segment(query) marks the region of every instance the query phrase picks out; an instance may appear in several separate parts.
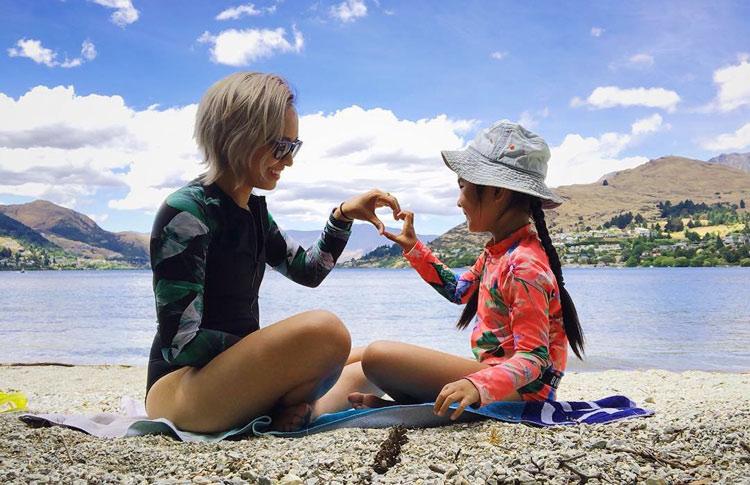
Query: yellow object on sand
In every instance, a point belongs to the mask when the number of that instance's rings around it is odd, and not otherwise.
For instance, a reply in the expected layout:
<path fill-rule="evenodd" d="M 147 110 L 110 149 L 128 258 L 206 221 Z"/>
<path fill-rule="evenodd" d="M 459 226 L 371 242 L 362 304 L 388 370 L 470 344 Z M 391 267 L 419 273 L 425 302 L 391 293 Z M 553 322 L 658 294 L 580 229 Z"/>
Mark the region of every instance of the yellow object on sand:
<path fill-rule="evenodd" d="M 0 392 L 0 413 L 26 410 L 28 401 L 27 397 L 21 392 Z"/>

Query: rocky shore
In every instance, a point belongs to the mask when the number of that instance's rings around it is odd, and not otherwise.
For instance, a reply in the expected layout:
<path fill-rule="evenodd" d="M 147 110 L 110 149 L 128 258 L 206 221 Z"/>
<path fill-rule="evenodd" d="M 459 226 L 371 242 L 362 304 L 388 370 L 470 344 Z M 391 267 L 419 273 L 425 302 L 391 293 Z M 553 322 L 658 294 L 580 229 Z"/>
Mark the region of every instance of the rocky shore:
<path fill-rule="evenodd" d="M 734 374 L 650 370 L 570 373 L 563 379 L 559 398 L 570 400 L 593 399 L 620 393 L 657 412 L 655 416 L 606 425 L 546 428 L 491 422 L 455 425 L 436 429 L 409 429 L 400 440 L 395 464 L 386 471 L 374 465 L 376 455 L 383 456 L 383 442 L 394 435 L 393 430 L 344 429 L 298 439 L 250 438 L 213 444 L 184 443 L 157 436 L 104 440 L 63 428 L 30 429 L 13 414 L 0 414 L 0 483 L 259 483 L 263 484 L 396 483 L 628 483 L 669 484 L 750 483 L 750 373 Z M 31 412 L 117 412 L 122 395 L 143 399 L 145 371 L 144 367 L 97 366 L 53 367 L 0 366 L 0 390 L 17 389 L 27 394 Z"/>

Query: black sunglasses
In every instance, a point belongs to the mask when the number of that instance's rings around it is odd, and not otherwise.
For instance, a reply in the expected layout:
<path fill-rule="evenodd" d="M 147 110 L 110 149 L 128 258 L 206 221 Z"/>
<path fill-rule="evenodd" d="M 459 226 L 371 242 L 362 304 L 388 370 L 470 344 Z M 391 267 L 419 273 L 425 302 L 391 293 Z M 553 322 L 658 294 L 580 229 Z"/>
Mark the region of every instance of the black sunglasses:
<path fill-rule="evenodd" d="M 303 142 L 298 139 L 293 141 L 289 140 L 277 140 L 273 141 L 274 145 L 273 152 L 273 157 L 278 160 L 284 159 L 287 155 L 291 154 L 291 157 L 294 158 L 298 152 L 301 147 Z"/>

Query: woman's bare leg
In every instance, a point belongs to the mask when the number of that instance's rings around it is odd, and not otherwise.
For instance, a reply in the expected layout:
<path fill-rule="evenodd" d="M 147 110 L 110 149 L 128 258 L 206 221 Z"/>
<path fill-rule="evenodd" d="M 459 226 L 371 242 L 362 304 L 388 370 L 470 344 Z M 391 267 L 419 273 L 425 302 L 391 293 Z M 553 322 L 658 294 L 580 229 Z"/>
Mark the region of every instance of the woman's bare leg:
<path fill-rule="evenodd" d="M 446 384 L 453 382 L 488 367 L 488 365 L 469 359 L 438 351 L 400 342 L 375 341 L 365 349 L 362 359 L 363 371 L 368 380 L 388 394 L 397 402 L 402 404 L 432 402 Z M 377 407 L 382 404 L 372 396 L 356 392 L 348 397 L 354 406 Z M 508 400 L 520 400 L 520 396 L 516 394 Z"/>
<path fill-rule="evenodd" d="M 182 429 L 195 432 L 216 432 L 237 426 L 274 409 L 282 416 L 289 409 L 292 415 L 285 418 L 294 421 L 295 414 L 304 413 L 305 407 L 324 394 L 336 381 L 350 353 L 350 335 L 336 315 L 323 311 L 308 311 L 294 316 L 254 332 L 220 354 L 200 369 L 190 367 L 182 368 L 163 377 L 154 384 L 147 395 L 146 406 L 149 418 L 166 417 Z"/>

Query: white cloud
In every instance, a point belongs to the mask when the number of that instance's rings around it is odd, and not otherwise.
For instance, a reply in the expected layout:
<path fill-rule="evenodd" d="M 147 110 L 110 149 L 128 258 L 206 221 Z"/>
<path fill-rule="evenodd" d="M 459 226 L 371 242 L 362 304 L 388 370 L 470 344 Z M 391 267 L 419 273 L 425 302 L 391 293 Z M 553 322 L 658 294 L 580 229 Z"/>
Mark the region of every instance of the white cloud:
<path fill-rule="evenodd" d="M 364 18 L 367 14 L 367 7 L 365 4 L 364 0 L 345 0 L 339 4 L 331 7 L 329 11 L 331 17 L 339 20 L 344 23 L 356 21 L 359 18 Z"/>
<path fill-rule="evenodd" d="M 23 57 L 28 58 L 38 64 L 43 64 L 49 67 L 57 67 L 68 68 L 77 67 L 81 65 L 85 62 L 93 60 L 97 56 L 97 52 L 93 43 L 87 40 L 83 42 L 81 50 L 81 57 L 70 59 L 66 58 L 61 62 L 57 60 L 58 53 L 50 49 L 44 47 L 40 41 L 35 39 L 21 39 L 16 42 L 16 47 L 9 48 L 7 51 L 10 57 Z"/>
<path fill-rule="evenodd" d="M 548 107 L 546 107 L 534 113 L 530 111 L 526 111 L 522 112 L 517 122 L 528 129 L 532 130 L 539 125 L 539 118 L 547 118 L 549 115 L 549 111 Z"/>
<path fill-rule="evenodd" d="M 671 112 L 675 110 L 676 106 L 680 101 L 680 97 L 676 92 L 662 88 L 638 88 L 624 89 L 614 86 L 596 87 L 586 100 L 576 97 L 571 100 L 571 106 L 575 107 L 587 105 L 594 109 L 599 109 L 610 108 L 620 106 L 626 107 L 633 106 L 641 106 L 664 109 Z"/>
<path fill-rule="evenodd" d="M 495 51 L 490 54 L 490 58 L 497 60 L 501 60 L 508 56 L 508 52 L 506 51 Z"/>
<path fill-rule="evenodd" d="M 215 18 L 217 20 L 223 20 L 238 19 L 244 16 L 260 16 L 263 12 L 255 7 L 255 5 L 251 3 L 248 4 L 236 6 L 224 10 L 218 14 Z M 275 9 L 275 5 L 273 8 Z"/>
<path fill-rule="evenodd" d="M 96 58 L 97 52 L 94 44 L 88 40 L 83 42 L 81 51 L 81 55 L 85 60 L 90 61 Z"/>
<path fill-rule="evenodd" d="M 283 176 L 278 189 L 269 200 L 272 211 L 306 221 L 320 221 L 345 194 L 337 193 L 333 188 L 340 188 L 351 195 L 375 187 L 391 192 L 402 200 L 405 207 L 422 214 L 445 215 L 459 215 L 455 203 L 455 176 L 441 161 L 440 150 L 460 148 L 465 145 L 464 135 L 476 125 L 472 120 L 455 120 L 443 115 L 417 120 L 400 119 L 392 111 L 380 108 L 365 109 L 355 105 L 332 113 L 317 113 L 300 116 L 300 138 L 304 140 L 304 145 L 293 165 Z"/>
<path fill-rule="evenodd" d="M 39 64 L 43 64 L 49 67 L 54 67 L 59 64 L 55 60 L 57 54 L 52 50 L 42 46 L 41 41 L 33 39 L 21 39 L 16 42 L 16 47 L 9 48 L 7 52 L 10 57 L 25 57 L 30 59 Z"/>
<path fill-rule="evenodd" d="M 0 93 L 0 193 L 48 199 L 72 208 L 86 209 L 91 198 L 109 194 L 110 209 L 155 211 L 168 194 L 203 171 L 200 155 L 192 136 L 196 104 L 162 110 L 154 106 L 141 110 L 130 108 L 120 96 L 76 95 L 73 87 L 37 87 L 15 99 Z M 342 198 L 376 186 L 402 197 L 405 206 L 423 214 L 460 216 L 455 204 L 455 176 L 441 162 L 440 149 L 460 149 L 466 143 L 465 136 L 475 125 L 475 121 L 454 119 L 441 115 L 419 120 L 401 119 L 387 109 L 352 106 L 332 113 L 315 113 L 300 116 L 300 137 L 305 143 L 293 166 L 286 169 L 278 188 L 269 200 L 273 211 L 283 216 L 289 228 L 306 222 L 322 220 Z"/>
<path fill-rule="evenodd" d="M 737 150 L 741 150 L 750 147 L 750 122 L 737 129 L 734 133 L 729 133 L 721 134 L 711 139 L 702 140 L 700 143 L 702 147 L 708 150 L 723 152 Z"/>
<path fill-rule="evenodd" d="M 640 67 L 649 67 L 654 65 L 654 58 L 652 55 L 645 53 L 639 53 L 632 56 L 628 59 L 629 64 L 633 66 Z"/>
<path fill-rule="evenodd" d="M 632 124 L 630 133 L 621 133 L 611 132 L 605 133 L 598 137 L 587 137 L 577 134 L 568 134 L 560 145 L 551 148 L 551 156 L 547 180 L 547 184 L 554 187 L 564 185 L 592 183 L 608 173 L 633 168 L 647 162 L 649 158 L 642 156 L 635 156 L 618 158 L 623 151 L 637 143 L 642 136 L 666 128 L 660 115 L 655 114 L 649 117 L 637 120 Z"/>
<path fill-rule="evenodd" d="M 103 213 L 105 214 L 87 214 L 87 216 L 99 225 L 103 224 L 105 222 L 109 219 L 109 214 Z"/>
<path fill-rule="evenodd" d="M 293 25 L 293 43 L 286 39 L 286 30 L 280 27 L 274 30 L 266 29 L 252 29 L 240 30 L 230 29 L 221 32 L 217 35 L 213 35 L 208 32 L 204 32 L 198 42 L 211 44 L 211 59 L 217 63 L 233 66 L 245 66 L 259 59 L 270 57 L 277 53 L 301 52 L 304 46 L 304 36 Z"/>
<path fill-rule="evenodd" d="M 17 99 L 0 94 L 0 193 L 44 198 L 73 208 L 100 190 L 128 189 L 128 195 L 110 202 L 110 207 L 154 210 L 155 201 L 167 195 L 172 188 L 201 172 L 200 158 L 192 136 L 196 105 L 162 110 L 152 107 L 139 111 L 129 108 L 120 96 L 103 96 L 99 95 L 77 96 L 73 88 L 60 86 L 53 88 L 38 85 Z"/>
<path fill-rule="evenodd" d="M 718 89 L 717 97 L 708 110 L 718 110 L 724 112 L 728 112 L 743 106 L 750 106 L 750 63 L 748 60 L 748 56 L 743 54 L 739 56 L 739 63 L 719 69 L 714 72 L 713 79 Z"/>
<path fill-rule="evenodd" d="M 631 132 L 635 135 L 652 133 L 658 131 L 662 126 L 663 122 L 663 118 L 657 113 L 647 118 L 640 119 L 633 123 L 631 127 Z"/>
<path fill-rule="evenodd" d="M 592 27 L 590 31 L 590 35 L 594 37 L 600 37 L 605 31 L 605 29 L 600 27 Z"/>
<path fill-rule="evenodd" d="M 115 10 L 110 17 L 112 22 L 121 27 L 131 24 L 138 20 L 139 16 L 139 12 L 133 5 L 131 0 L 89 0 L 99 5 Z"/>

